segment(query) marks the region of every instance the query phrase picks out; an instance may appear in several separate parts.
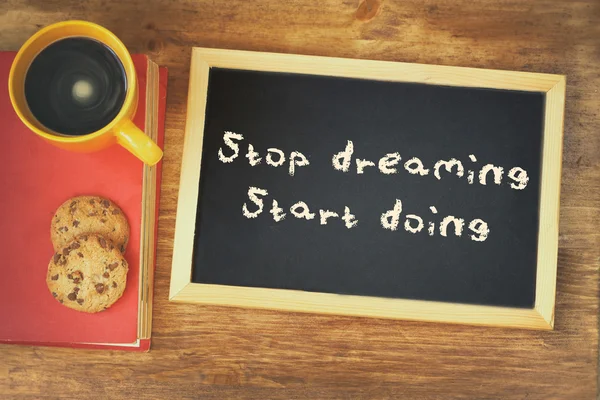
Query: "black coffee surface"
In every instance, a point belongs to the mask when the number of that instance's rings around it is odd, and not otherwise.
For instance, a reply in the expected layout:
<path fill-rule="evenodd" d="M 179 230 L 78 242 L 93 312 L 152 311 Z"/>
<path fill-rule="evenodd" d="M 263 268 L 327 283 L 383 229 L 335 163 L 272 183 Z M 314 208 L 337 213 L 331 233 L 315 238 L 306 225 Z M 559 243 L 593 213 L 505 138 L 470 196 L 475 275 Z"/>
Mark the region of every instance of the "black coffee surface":
<path fill-rule="evenodd" d="M 125 71 L 123 65 L 111 49 L 100 42 L 87 38 L 68 38 L 56 42 L 43 49 L 32 63 L 26 75 L 25 84 L 25 94 L 30 110 L 39 122 L 55 132 L 66 135 L 85 135 L 101 129 L 113 120 L 119 112 L 124 102 L 127 86 Z"/>

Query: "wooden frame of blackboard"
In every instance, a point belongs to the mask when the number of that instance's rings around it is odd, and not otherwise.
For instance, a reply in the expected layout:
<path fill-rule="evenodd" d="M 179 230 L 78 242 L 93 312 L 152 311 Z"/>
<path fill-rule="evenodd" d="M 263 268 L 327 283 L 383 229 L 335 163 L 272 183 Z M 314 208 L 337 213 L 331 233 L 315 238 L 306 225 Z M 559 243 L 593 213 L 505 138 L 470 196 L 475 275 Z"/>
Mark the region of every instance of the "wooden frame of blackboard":
<path fill-rule="evenodd" d="M 554 328 L 554 315 L 558 245 L 559 208 L 566 78 L 561 75 L 365 60 L 201 48 L 194 48 L 192 52 L 186 127 L 182 163 L 169 297 L 171 301 L 217 305 L 360 316 L 548 330 Z M 545 106 L 539 215 L 536 287 L 534 308 L 529 309 L 357 296 L 275 289 L 192 283 L 192 260 L 202 152 L 209 75 L 210 67 L 246 70 L 307 74 L 386 81 L 409 82 L 436 85 L 541 92 L 545 93 Z"/>

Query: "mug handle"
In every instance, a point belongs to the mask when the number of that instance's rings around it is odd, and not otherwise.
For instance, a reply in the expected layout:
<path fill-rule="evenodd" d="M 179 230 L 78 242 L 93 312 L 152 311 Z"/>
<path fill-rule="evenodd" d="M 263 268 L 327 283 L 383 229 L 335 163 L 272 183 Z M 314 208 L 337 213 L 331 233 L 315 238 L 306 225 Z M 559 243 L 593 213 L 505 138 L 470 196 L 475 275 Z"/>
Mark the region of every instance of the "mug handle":
<path fill-rule="evenodd" d="M 130 120 L 127 120 L 115 129 L 117 141 L 118 143 L 133 154 L 147 165 L 152 166 L 159 162 L 163 155 L 163 152 L 157 144 L 152 140 Z"/>

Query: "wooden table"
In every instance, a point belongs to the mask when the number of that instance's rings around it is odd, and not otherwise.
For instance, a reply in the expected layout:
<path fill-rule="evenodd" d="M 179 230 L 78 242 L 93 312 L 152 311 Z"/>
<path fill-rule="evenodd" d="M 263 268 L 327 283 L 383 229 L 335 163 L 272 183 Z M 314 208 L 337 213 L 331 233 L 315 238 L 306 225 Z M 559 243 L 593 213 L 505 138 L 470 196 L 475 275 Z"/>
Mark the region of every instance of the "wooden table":
<path fill-rule="evenodd" d="M 169 0 L 154 1 L 4 0 L 0 5 L 0 50 L 15 50 L 41 26 L 64 19 L 87 19 L 101 24 L 114 31 L 133 52 L 146 52 L 156 61 L 169 68 L 169 86 L 152 349 L 148 354 L 8 346 L 0 346 L 0 399 L 48 397 L 102 399 L 240 398 L 323 399 L 327 398 L 486 399 L 594 399 L 597 381 L 600 234 L 600 0 L 560 1 L 476 0 L 439 1 L 326 0 L 318 1 L 282 0 L 245 1 Z M 474 327 L 171 304 L 167 300 L 185 116 L 191 46 L 214 47 L 557 73 L 567 75 L 567 90 L 556 318 L 556 330 L 549 332 Z"/>

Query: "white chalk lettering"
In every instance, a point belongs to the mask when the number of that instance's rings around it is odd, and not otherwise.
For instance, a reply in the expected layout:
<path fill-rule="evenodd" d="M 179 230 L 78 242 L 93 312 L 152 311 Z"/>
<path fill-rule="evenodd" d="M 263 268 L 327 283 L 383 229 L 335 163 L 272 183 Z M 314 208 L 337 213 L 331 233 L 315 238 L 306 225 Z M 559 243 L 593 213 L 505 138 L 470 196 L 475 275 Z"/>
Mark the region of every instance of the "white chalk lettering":
<path fill-rule="evenodd" d="M 356 220 L 355 215 L 350 213 L 350 209 L 346 205 L 344 215 L 342 219 L 345 223 L 346 229 L 350 229 L 354 227 L 358 224 L 358 220 Z"/>
<path fill-rule="evenodd" d="M 381 215 L 380 221 L 383 228 L 388 229 L 393 231 L 397 230 L 398 225 L 401 212 L 402 212 L 402 201 L 397 198 L 393 209 L 389 210 Z"/>
<path fill-rule="evenodd" d="M 258 156 L 260 155 L 254 149 L 253 145 L 249 143 L 248 147 L 248 151 L 246 157 L 249 161 L 250 166 L 255 166 L 261 163 L 262 158 Z"/>
<path fill-rule="evenodd" d="M 375 166 L 374 162 L 368 160 L 360 159 L 356 159 L 357 170 L 357 174 L 363 174 L 364 172 L 364 168 L 368 166 Z"/>
<path fill-rule="evenodd" d="M 500 185 L 502 180 L 503 172 L 503 167 L 494 166 L 493 164 L 487 164 L 480 169 L 479 177 L 479 181 L 481 185 L 486 185 L 487 175 L 489 171 L 494 171 L 494 182 L 496 185 Z"/>
<path fill-rule="evenodd" d="M 417 157 L 413 157 L 404 164 L 404 166 L 405 170 L 414 175 L 419 174 L 417 175 L 423 176 L 427 175 L 429 173 L 429 169 L 425 169 L 423 164 L 421 160 Z M 417 166 L 412 166 L 415 165 Z"/>
<path fill-rule="evenodd" d="M 519 167 L 514 167 L 508 172 L 508 177 L 519 184 L 510 183 L 510 188 L 517 190 L 522 190 L 526 188 L 529 181 L 528 173 L 523 169 Z"/>
<path fill-rule="evenodd" d="M 320 213 L 320 224 L 322 225 L 326 225 L 327 223 L 327 219 L 330 218 L 335 217 L 339 217 L 339 215 L 335 212 L 333 212 L 329 210 L 322 210 L 321 208 Z"/>
<path fill-rule="evenodd" d="M 442 221 L 439 228 L 440 230 L 440 235 L 446 237 L 447 235 L 447 227 L 451 222 L 454 223 L 455 231 L 455 235 L 460 237 L 462 234 L 463 227 L 464 223 L 464 219 L 460 218 L 457 218 L 453 216 L 446 216 Z"/>
<path fill-rule="evenodd" d="M 474 172 L 473 170 L 469 170 L 467 179 L 469 184 L 473 184 L 474 182 Z M 472 154 L 468 156 L 472 162 L 476 162 L 477 160 L 475 156 L 475 155 Z"/>
<path fill-rule="evenodd" d="M 414 234 L 419 232 L 423 229 L 424 225 L 423 220 L 422 218 L 418 216 L 413 214 L 406 215 L 406 219 L 404 224 L 405 230 L 409 232 Z M 411 220 L 417 221 L 417 226 L 414 228 L 411 224 Z"/>
<path fill-rule="evenodd" d="M 267 196 L 268 194 L 267 190 L 254 187 L 249 187 L 248 196 L 249 200 L 253 202 L 258 208 L 255 212 L 250 212 L 246 203 L 243 204 L 242 209 L 243 215 L 247 218 L 252 219 L 250 218 L 255 218 L 262 213 L 263 209 L 263 200 L 256 195 Z"/>
<path fill-rule="evenodd" d="M 394 152 L 396 153 L 389 153 L 380 159 L 378 163 L 378 167 L 381 173 L 389 175 L 397 173 L 397 169 L 392 167 L 398 164 L 401 159 L 400 153 Z"/>
<path fill-rule="evenodd" d="M 281 221 L 281 220 L 285 219 L 286 214 L 283 210 L 283 209 L 278 206 L 278 202 L 275 200 L 273 200 L 272 205 L 270 212 L 273 216 L 274 221 L 277 222 Z"/>
<path fill-rule="evenodd" d="M 477 241 L 482 242 L 486 240 L 488 236 L 490 231 L 486 222 L 480 219 L 473 219 L 469 225 L 469 229 L 477 235 L 470 235 L 470 237 L 473 241 Z"/>
<path fill-rule="evenodd" d="M 442 180 L 439 171 L 440 167 L 444 166 L 447 172 L 451 173 L 454 166 L 456 166 L 457 170 L 456 175 L 461 178 L 464 174 L 464 168 L 462 164 L 459 160 L 453 158 L 448 161 L 444 160 L 440 160 L 435 164 L 434 169 L 434 175 L 438 180 Z"/>
<path fill-rule="evenodd" d="M 348 172 L 350 166 L 352 155 L 354 150 L 353 146 L 353 142 L 348 140 L 345 150 L 334 155 L 332 159 L 332 164 L 334 168 L 339 171 Z"/>
<path fill-rule="evenodd" d="M 295 172 L 295 167 L 297 166 L 301 167 L 309 165 L 309 161 L 308 160 L 302 153 L 294 151 L 295 152 L 292 152 L 290 156 L 289 167 L 289 174 L 290 176 L 294 176 Z"/>
<path fill-rule="evenodd" d="M 266 157 L 266 163 L 274 167 L 278 167 L 282 165 L 285 161 L 285 157 L 284 152 L 276 148 L 269 148 L 270 149 L 267 149 L 268 153 Z M 277 154 L 279 157 L 278 161 L 273 161 L 272 156 L 273 153 Z"/>
<path fill-rule="evenodd" d="M 225 131 L 223 139 L 225 144 L 234 152 L 231 156 L 225 156 L 222 148 L 219 148 L 218 155 L 219 160 L 224 163 L 231 163 L 234 159 L 238 157 L 239 151 L 239 147 L 237 143 L 233 142 L 232 138 L 239 141 L 243 140 L 243 135 L 239 134 L 233 132 Z"/>
<path fill-rule="evenodd" d="M 315 217 L 315 213 L 310 213 L 308 206 L 305 202 L 301 201 L 300 201 L 296 203 L 290 208 L 290 211 L 295 217 L 300 219 L 305 218 L 306 220 L 310 220 L 314 218 Z M 301 208 L 301 211 L 298 211 L 298 208 Z"/>
<path fill-rule="evenodd" d="M 428 227 L 428 232 L 429 236 L 434 236 L 435 226 L 434 222 L 429 222 Z M 437 214 L 438 212 L 435 206 L 430 206 L 430 210 L 432 213 L 433 214 Z"/>

